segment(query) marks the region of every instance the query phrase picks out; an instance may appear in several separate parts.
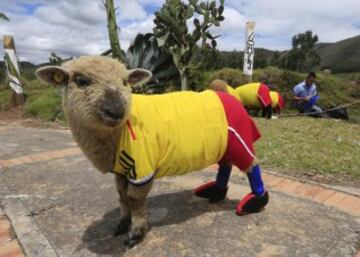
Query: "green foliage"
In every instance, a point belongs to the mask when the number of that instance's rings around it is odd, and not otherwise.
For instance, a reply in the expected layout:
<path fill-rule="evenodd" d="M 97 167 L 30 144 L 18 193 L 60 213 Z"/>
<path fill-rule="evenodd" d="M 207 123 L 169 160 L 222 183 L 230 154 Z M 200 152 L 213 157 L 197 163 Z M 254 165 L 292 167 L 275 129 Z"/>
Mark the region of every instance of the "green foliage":
<path fill-rule="evenodd" d="M 316 176 L 336 174 L 340 180 L 345 176 L 359 180 L 360 176 L 359 164 L 360 162 L 360 143 L 360 125 L 346 122 L 329 119 L 295 118 L 281 118 L 277 120 L 273 120 L 255 119 L 262 133 L 262 137 L 256 144 L 257 153 L 263 167 L 290 174 L 296 176 L 300 176 L 305 173 Z"/>
<path fill-rule="evenodd" d="M 25 113 L 30 115 L 35 116 L 43 120 L 49 121 L 53 121 L 57 119 L 63 119 L 63 115 L 61 107 L 61 94 L 57 90 L 52 87 L 46 87 L 41 90 L 38 94 L 29 96 L 26 103 L 25 108 Z"/>
<path fill-rule="evenodd" d="M 334 43 L 322 43 L 316 45 L 316 49 L 318 53 L 321 57 L 321 63 L 320 68 L 322 69 L 327 68 L 331 69 L 333 73 L 356 72 L 360 72 L 360 35 L 350 38 Z"/>
<path fill-rule="evenodd" d="M 140 34 L 137 35 L 134 41 L 130 46 L 127 52 L 125 57 L 128 68 L 132 69 L 135 68 L 143 68 L 148 70 L 152 72 L 153 76 L 151 81 L 145 85 L 141 85 L 133 90 L 138 93 L 155 93 L 164 92 L 166 86 L 169 80 L 173 80 L 178 77 L 178 72 L 176 68 L 173 63 L 172 56 L 159 47 L 156 39 L 153 34 L 149 33 L 144 35 Z"/>
<path fill-rule="evenodd" d="M 226 81 L 230 86 L 235 87 L 247 83 L 244 81 L 246 81 L 243 74 L 241 70 L 237 69 L 229 68 L 224 68 L 213 72 L 209 82 L 213 81 L 211 80 L 220 79 Z"/>
<path fill-rule="evenodd" d="M 199 65 L 190 64 L 192 65 L 189 65 L 188 74 L 188 86 L 190 90 L 197 91 L 202 91 L 208 88 L 208 84 L 211 80 L 212 73 L 208 71 L 204 71 L 202 67 Z"/>
<path fill-rule="evenodd" d="M 259 51 L 255 53 L 254 60 L 254 67 L 255 69 L 260 68 L 264 68 L 268 66 L 268 62 L 266 53 L 263 52 L 265 51 L 261 51 L 263 49 L 259 50 Z"/>
<path fill-rule="evenodd" d="M 187 90 L 187 80 L 188 66 L 193 56 L 194 48 L 200 39 L 202 43 L 200 47 L 204 47 L 209 40 L 214 49 L 217 45 L 216 40 L 217 36 L 212 35 L 208 30 L 213 26 L 220 26 L 220 22 L 226 18 L 222 16 L 224 9 L 224 0 L 220 0 L 220 5 L 217 9 L 215 0 L 208 2 L 202 2 L 198 3 L 198 0 L 190 0 L 188 4 L 186 4 L 180 0 L 166 0 L 160 11 L 156 12 L 154 22 L 156 26 L 153 30 L 156 37 L 157 37 L 159 46 L 164 48 L 172 55 L 173 61 L 179 72 L 180 76 L 182 90 Z M 193 21 L 194 23 L 194 29 L 190 32 L 186 22 L 194 16 L 195 14 L 196 16 Z M 198 20 L 202 16 L 202 21 Z"/>
<path fill-rule="evenodd" d="M 292 37 L 292 48 L 284 57 L 282 61 L 281 66 L 288 69 L 298 71 L 309 71 L 315 66 L 319 64 L 321 59 L 317 53 L 314 48 L 315 44 L 318 40 L 318 35 L 313 35 L 312 31 L 307 31 L 304 33 L 300 33 Z"/>
<path fill-rule="evenodd" d="M 209 45 L 207 44 L 203 47 L 201 47 L 195 46 L 193 52 L 194 50 L 193 56 L 191 60 L 191 64 L 196 66 L 201 70 L 205 71 L 212 70 L 218 68 L 219 63 L 220 59 L 220 52 L 215 48 L 213 48 Z"/>
<path fill-rule="evenodd" d="M 63 121 L 64 117 L 61 106 L 61 94 L 58 90 L 51 86 L 45 85 L 36 79 L 34 75 L 34 69 L 22 69 L 22 80 L 24 88 L 25 95 L 25 105 L 24 110 L 27 115 L 34 116 L 44 120 L 51 121 L 59 119 Z M 0 111 L 4 111 L 8 109 L 11 97 L 11 90 L 9 86 L 4 83 L 0 83 Z"/>
<path fill-rule="evenodd" d="M 10 106 L 9 107 L 11 96 L 11 92 L 10 88 L 9 88 L 4 84 L 0 84 L 0 111 L 4 111 L 8 109 Z"/>

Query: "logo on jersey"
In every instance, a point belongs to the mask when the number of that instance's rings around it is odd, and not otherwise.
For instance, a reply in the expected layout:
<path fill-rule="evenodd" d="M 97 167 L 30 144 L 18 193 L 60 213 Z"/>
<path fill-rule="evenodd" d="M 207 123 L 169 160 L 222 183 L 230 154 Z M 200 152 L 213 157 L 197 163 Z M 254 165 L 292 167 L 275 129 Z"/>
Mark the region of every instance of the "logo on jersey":
<path fill-rule="evenodd" d="M 125 172 L 128 177 L 134 180 L 136 180 L 137 174 L 136 175 L 135 161 L 130 155 L 123 150 L 120 154 L 119 157 L 119 162 L 123 168 Z"/>

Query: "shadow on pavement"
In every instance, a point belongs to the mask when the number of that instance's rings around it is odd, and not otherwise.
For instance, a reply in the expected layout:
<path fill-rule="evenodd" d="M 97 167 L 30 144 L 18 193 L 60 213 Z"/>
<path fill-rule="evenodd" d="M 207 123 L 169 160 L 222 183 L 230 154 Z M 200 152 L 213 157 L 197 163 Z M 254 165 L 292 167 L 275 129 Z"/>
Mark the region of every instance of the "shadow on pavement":
<path fill-rule="evenodd" d="M 186 190 L 177 192 L 153 196 L 148 198 L 147 206 L 148 218 L 151 227 L 157 227 L 181 223 L 205 213 L 210 212 L 235 211 L 235 208 L 237 201 L 227 199 L 221 203 L 215 204 L 210 204 L 204 199 L 200 199 L 194 196 L 192 190 Z M 82 238 L 84 244 L 81 248 L 86 247 L 92 252 L 99 254 L 115 254 L 118 256 L 125 253 L 127 248 L 122 244 L 125 239 L 125 235 L 115 237 L 113 233 L 119 219 L 120 209 L 116 208 L 106 214 L 99 220 L 90 225 L 86 230 Z"/>

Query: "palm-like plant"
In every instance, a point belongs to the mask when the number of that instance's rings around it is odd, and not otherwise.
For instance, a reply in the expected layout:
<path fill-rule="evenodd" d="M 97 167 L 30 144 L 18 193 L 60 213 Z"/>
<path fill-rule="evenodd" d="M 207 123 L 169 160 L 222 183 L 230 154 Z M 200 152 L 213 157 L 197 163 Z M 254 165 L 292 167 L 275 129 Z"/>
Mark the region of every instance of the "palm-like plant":
<path fill-rule="evenodd" d="M 176 67 L 173 62 L 172 56 L 168 53 L 158 46 L 158 42 L 155 36 L 151 32 L 146 34 L 138 34 L 133 42 L 130 46 L 126 53 L 125 58 L 128 68 L 143 68 L 148 70 L 153 73 L 153 77 L 151 81 L 145 85 L 142 85 L 136 88 L 132 88 L 134 92 L 143 93 L 156 93 L 163 92 L 168 81 L 178 77 L 178 72 Z"/>

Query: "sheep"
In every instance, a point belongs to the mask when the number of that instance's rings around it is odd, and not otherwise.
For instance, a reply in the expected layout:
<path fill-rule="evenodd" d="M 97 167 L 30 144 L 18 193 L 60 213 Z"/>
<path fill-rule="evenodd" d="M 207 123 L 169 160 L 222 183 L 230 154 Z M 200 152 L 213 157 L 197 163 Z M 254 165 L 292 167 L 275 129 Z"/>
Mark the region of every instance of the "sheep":
<path fill-rule="evenodd" d="M 268 202 L 268 194 L 261 179 L 260 169 L 252 145 L 260 136 L 256 126 L 239 102 L 230 95 L 208 90 L 200 93 L 190 92 L 178 92 L 161 95 L 137 95 L 131 93 L 131 87 L 147 82 L 152 76 L 151 72 L 143 69 L 127 70 L 123 64 L 113 58 L 96 56 L 85 56 L 67 62 L 60 66 L 46 66 L 35 71 L 38 77 L 49 84 L 65 88 L 63 96 L 63 108 L 74 138 L 85 155 L 101 173 L 114 173 L 121 209 L 119 224 L 115 230 L 116 234 L 127 234 L 126 245 L 132 247 L 143 240 L 148 229 L 145 205 L 146 200 L 155 178 L 172 175 L 181 175 L 195 170 L 199 170 L 215 163 L 220 163 L 217 179 L 195 189 L 195 195 L 207 199 L 212 203 L 225 199 L 232 163 L 248 174 L 251 191 L 236 207 L 237 213 L 241 215 L 261 211 Z"/>
<path fill-rule="evenodd" d="M 272 99 L 270 93 L 269 87 L 265 84 L 259 82 L 246 84 L 236 87 L 235 89 L 230 86 L 223 80 L 216 79 L 210 83 L 210 89 L 217 91 L 226 92 L 232 95 L 240 101 L 247 109 L 251 109 L 256 110 L 262 109 L 262 116 L 270 119 L 272 116 Z"/>

